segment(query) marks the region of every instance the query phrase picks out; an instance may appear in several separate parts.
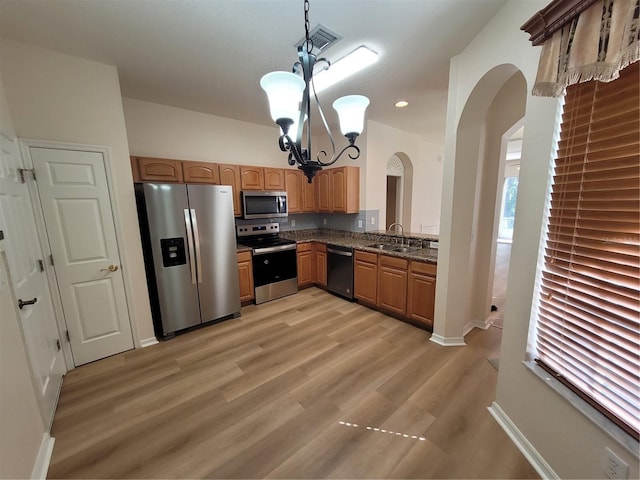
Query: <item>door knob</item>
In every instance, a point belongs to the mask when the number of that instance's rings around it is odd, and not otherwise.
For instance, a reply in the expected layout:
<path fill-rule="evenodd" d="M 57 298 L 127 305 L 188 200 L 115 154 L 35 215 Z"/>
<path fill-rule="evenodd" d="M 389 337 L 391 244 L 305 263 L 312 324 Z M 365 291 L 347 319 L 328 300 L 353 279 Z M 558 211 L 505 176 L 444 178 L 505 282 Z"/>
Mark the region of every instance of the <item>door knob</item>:
<path fill-rule="evenodd" d="M 36 303 L 37 302 L 37 298 L 33 298 L 32 300 L 22 301 L 24 300 L 20 299 L 18 301 L 18 306 L 20 310 L 22 310 L 24 306 L 32 305 Z"/>
<path fill-rule="evenodd" d="M 104 271 L 113 272 L 117 271 L 119 267 L 118 266 L 118 265 L 113 264 L 104 269 L 100 269 L 100 271 Z"/>

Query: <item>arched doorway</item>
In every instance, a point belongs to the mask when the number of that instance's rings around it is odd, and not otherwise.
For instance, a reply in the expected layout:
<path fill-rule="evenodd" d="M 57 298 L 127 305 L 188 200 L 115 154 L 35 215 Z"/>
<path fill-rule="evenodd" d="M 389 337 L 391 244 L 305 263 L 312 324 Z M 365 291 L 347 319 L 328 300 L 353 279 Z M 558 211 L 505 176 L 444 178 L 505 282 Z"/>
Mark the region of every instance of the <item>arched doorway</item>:
<path fill-rule="evenodd" d="M 384 228 L 387 229 L 393 223 L 401 223 L 408 232 L 411 228 L 412 196 L 413 172 L 413 166 L 411 161 L 407 155 L 401 152 L 396 152 L 391 156 L 387 162 L 386 175 L 386 204 L 385 223 Z"/>
<path fill-rule="evenodd" d="M 499 211 L 497 196 L 501 188 L 501 169 L 506 148 L 505 133 L 524 117 L 527 89 L 526 81 L 522 73 L 513 65 L 504 64 L 494 68 L 482 77 L 469 96 L 457 125 L 454 146 L 444 153 L 454 156 L 452 163 L 445 166 L 438 275 L 433 341 L 445 345 L 464 345 L 464 335 L 474 327 L 487 328 L 490 314 L 493 279 Z"/>

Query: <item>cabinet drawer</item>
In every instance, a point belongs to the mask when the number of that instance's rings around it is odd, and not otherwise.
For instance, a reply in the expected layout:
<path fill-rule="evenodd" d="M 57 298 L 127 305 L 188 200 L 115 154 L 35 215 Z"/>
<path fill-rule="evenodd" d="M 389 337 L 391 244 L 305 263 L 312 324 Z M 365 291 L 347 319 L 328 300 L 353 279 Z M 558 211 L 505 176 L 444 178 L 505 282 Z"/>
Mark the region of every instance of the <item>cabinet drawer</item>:
<path fill-rule="evenodd" d="M 252 260 L 252 256 L 251 251 L 243 251 L 237 253 L 238 261 L 239 262 L 247 262 Z"/>
<path fill-rule="evenodd" d="M 398 269 L 406 271 L 408 266 L 408 260 L 401 258 L 391 256 L 383 255 L 379 255 L 379 262 L 380 266 Z"/>
<path fill-rule="evenodd" d="M 437 266 L 436 264 L 426 263 L 414 261 L 411 261 L 411 272 L 413 273 L 425 275 L 436 276 Z"/>
<path fill-rule="evenodd" d="M 377 254 L 356 250 L 355 253 L 355 260 L 370 263 L 377 264 L 378 262 L 378 256 Z"/>
<path fill-rule="evenodd" d="M 326 244 L 321 242 L 314 242 L 315 248 L 317 252 L 326 252 Z"/>
<path fill-rule="evenodd" d="M 305 242 L 303 243 L 298 243 L 297 246 L 297 250 L 298 252 L 302 252 L 311 251 L 312 247 L 310 242 Z"/>

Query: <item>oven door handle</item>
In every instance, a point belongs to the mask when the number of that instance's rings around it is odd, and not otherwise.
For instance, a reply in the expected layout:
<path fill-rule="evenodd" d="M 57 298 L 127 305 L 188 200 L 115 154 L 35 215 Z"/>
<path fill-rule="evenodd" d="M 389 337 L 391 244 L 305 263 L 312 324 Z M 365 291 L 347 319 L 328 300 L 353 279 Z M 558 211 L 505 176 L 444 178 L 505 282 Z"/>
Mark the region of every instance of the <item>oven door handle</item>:
<path fill-rule="evenodd" d="M 259 248 L 253 250 L 253 254 L 257 255 L 272 253 L 282 251 L 291 250 L 295 250 L 296 248 L 296 244 L 292 244 L 288 245 L 285 245 L 269 247 Z"/>
<path fill-rule="evenodd" d="M 195 251 L 191 219 L 190 213 L 189 209 L 184 209 L 185 226 L 186 228 L 187 238 L 189 257 L 189 261 L 191 272 L 191 280 L 193 285 L 197 284 L 196 283 L 196 276 L 195 255 Z"/>

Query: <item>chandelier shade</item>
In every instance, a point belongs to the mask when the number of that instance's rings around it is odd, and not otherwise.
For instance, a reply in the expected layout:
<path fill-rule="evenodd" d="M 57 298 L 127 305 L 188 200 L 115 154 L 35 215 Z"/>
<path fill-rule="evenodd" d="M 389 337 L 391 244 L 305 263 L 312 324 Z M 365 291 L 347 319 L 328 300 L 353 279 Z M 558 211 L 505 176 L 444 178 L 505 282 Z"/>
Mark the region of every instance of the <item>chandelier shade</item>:
<path fill-rule="evenodd" d="M 346 136 L 353 134 L 361 134 L 364 128 L 364 117 L 365 111 L 370 102 L 367 97 L 360 95 L 348 95 L 340 98 L 333 102 L 333 107 L 338 114 L 340 125 L 341 133 Z"/>
<path fill-rule="evenodd" d="M 292 73 L 283 71 L 277 71 L 266 74 L 260 79 L 260 85 L 267 95 L 269 103 L 271 117 L 276 122 L 281 119 L 289 119 L 293 122 L 299 116 L 299 106 L 305 87 L 305 81 L 300 77 Z"/>

